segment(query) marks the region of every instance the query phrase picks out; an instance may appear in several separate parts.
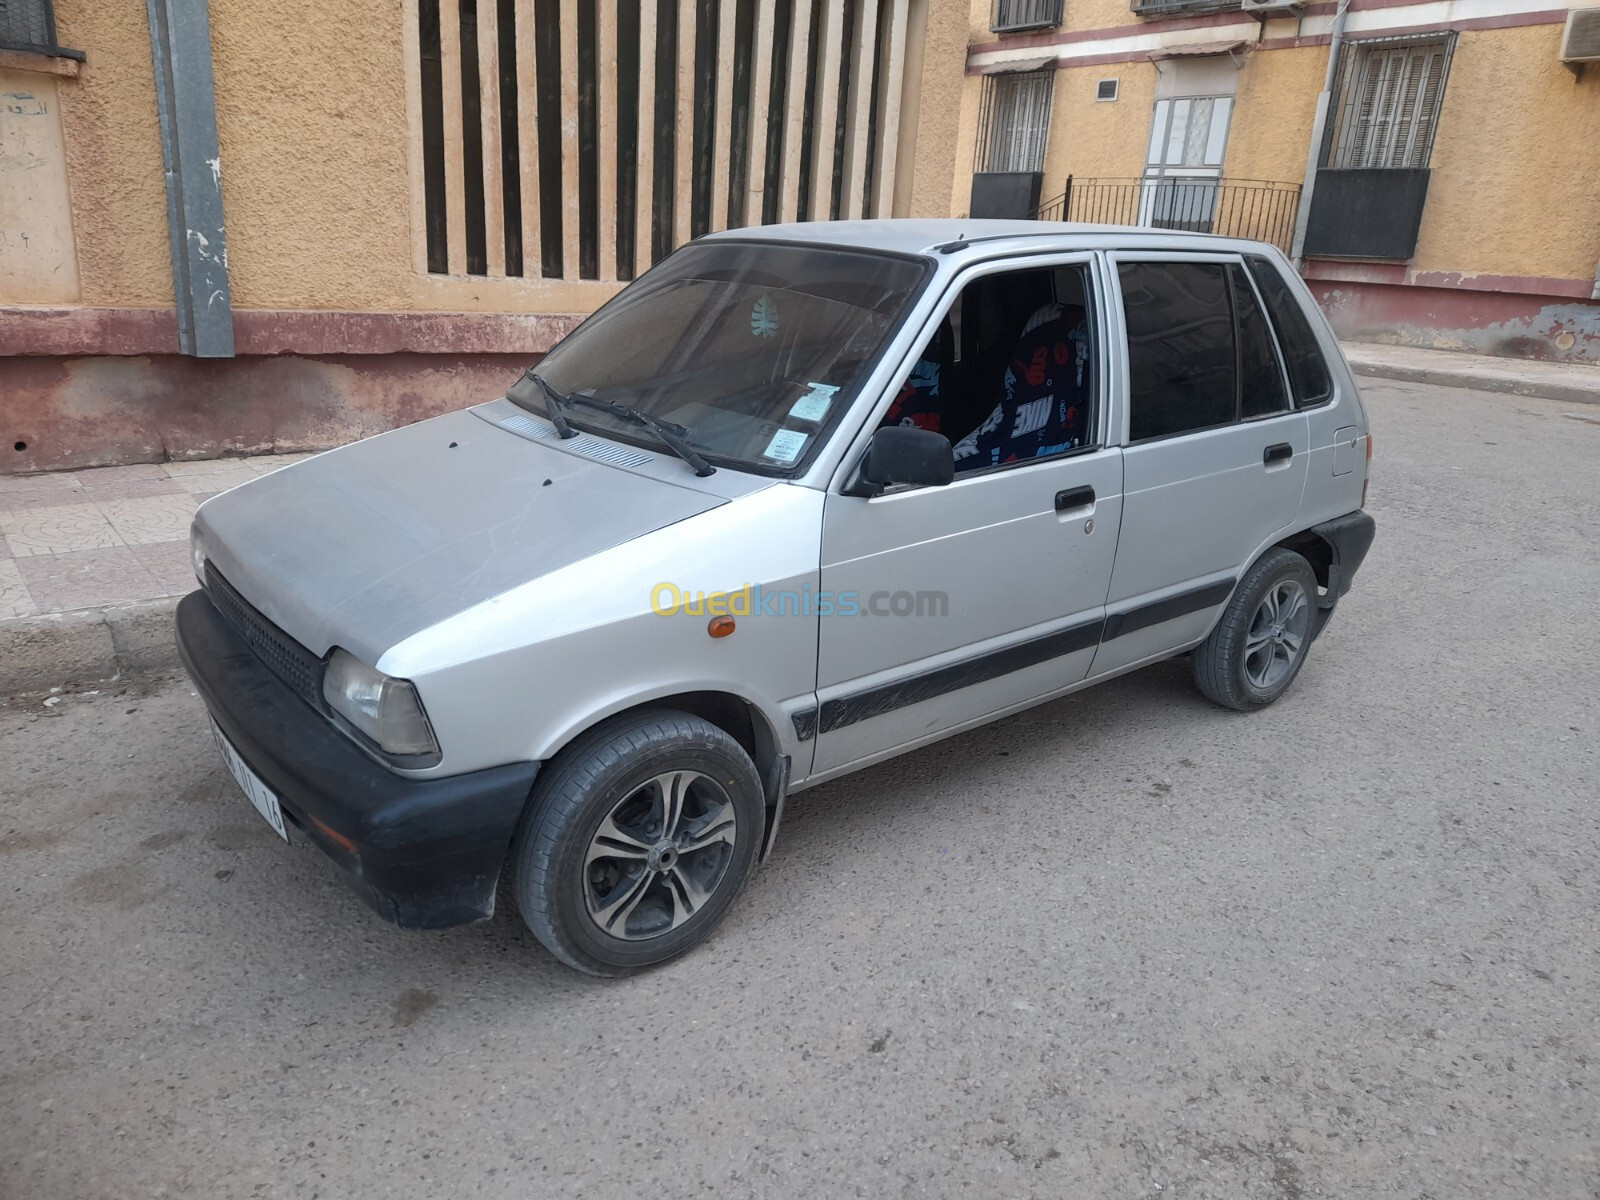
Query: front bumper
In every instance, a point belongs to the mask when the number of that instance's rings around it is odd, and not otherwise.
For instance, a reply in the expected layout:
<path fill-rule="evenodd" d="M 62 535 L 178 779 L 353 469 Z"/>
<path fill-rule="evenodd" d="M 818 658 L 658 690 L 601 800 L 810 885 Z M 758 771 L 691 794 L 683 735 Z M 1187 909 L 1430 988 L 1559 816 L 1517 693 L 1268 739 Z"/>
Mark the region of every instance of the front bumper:
<path fill-rule="evenodd" d="M 438 929 L 492 916 L 496 887 L 508 848 L 538 769 L 538 763 L 515 763 L 462 775 L 430 779 L 407 779 L 378 764 L 274 674 L 225 620 L 204 591 L 187 595 L 177 609 L 176 628 L 180 658 L 219 727 L 242 757 L 277 795 L 286 816 L 338 865 L 357 894 L 386 919 L 404 928 Z"/>

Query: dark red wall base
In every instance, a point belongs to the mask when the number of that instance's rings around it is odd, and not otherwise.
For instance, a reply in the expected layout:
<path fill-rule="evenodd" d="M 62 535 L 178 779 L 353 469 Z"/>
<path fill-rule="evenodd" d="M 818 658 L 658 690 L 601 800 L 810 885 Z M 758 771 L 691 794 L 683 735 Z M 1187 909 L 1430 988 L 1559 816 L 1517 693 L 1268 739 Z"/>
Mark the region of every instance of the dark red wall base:
<path fill-rule="evenodd" d="M 1600 364 L 1600 301 L 1514 292 L 1310 278 L 1306 280 L 1340 338 L 1406 345 L 1497 356 Z"/>
<path fill-rule="evenodd" d="M 0 474 L 327 448 L 499 396 L 539 354 L 435 354 L 397 353 L 306 357 L 278 354 L 205 361 L 176 355 L 71 357 L 23 356 L 0 358 Z"/>

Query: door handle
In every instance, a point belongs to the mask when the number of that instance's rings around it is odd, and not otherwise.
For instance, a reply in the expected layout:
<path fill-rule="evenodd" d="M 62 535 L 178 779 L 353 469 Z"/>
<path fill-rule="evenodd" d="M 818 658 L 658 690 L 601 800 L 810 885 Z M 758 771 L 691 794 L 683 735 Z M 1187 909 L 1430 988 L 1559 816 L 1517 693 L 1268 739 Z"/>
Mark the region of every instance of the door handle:
<path fill-rule="evenodd" d="M 1288 443 L 1278 443 L 1266 447 L 1263 454 L 1263 464 L 1270 464 L 1291 459 L 1293 455 L 1292 445 Z"/>
<path fill-rule="evenodd" d="M 1087 485 L 1064 490 L 1055 493 L 1054 508 L 1058 513 L 1074 509 L 1092 506 L 1096 498 L 1094 488 Z"/>

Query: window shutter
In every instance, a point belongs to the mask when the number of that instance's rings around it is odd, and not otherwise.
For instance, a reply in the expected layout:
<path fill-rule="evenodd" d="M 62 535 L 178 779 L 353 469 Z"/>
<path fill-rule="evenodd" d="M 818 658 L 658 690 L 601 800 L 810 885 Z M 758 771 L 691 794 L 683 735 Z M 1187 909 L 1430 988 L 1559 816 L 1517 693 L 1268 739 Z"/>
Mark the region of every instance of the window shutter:
<path fill-rule="evenodd" d="M 1339 168 L 1396 168 L 1427 166 L 1448 69 L 1450 39 L 1393 45 L 1353 45 L 1354 61 L 1344 77 L 1339 126 L 1329 164 Z"/>
<path fill-rule="evenodd" d="M 1430 55 L 1426 71 L 1426 81 L 1421 98 L 1412 160 L 1406 165 L 1417 166 L 1427 166 L 1431 153 L 1431 147 L 1441 105 L 1447 60 L 1446 51 L 1441 48 Z"/>

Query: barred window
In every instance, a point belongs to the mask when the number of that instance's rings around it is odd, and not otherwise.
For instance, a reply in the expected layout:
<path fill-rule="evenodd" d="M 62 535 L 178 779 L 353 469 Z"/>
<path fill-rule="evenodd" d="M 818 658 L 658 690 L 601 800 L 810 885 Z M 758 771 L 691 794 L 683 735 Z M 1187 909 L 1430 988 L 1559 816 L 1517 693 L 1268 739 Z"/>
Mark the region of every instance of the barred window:
<path fill-rule="evenodd" d="M 981 172 L 1042 172 L 1046 150 L 1055 69 L 1044 70 L 988 76 L 985 80 L 981 111 L 976 169 Z"/>
<path fill-rule="evenodd" d="M 0 48 L 51 51 L 57 48 L 57 34 L 51 0 L 0 0 Z"/>
<path fill-rule="evenodd" d="M 996 32 L 1010 32 L 1059 26 L 1063 19 L 1064 0 L 996 0 L 991 29 Z"/>
<path fill-rule="evenodd" d="M 1334 168 L 1420 168 L 1428 165 L 1449 68 L 1454 35 L 1426 39 L 1349 44 L 1342 63 L 1338 113 L 1328 165 Z"/>

